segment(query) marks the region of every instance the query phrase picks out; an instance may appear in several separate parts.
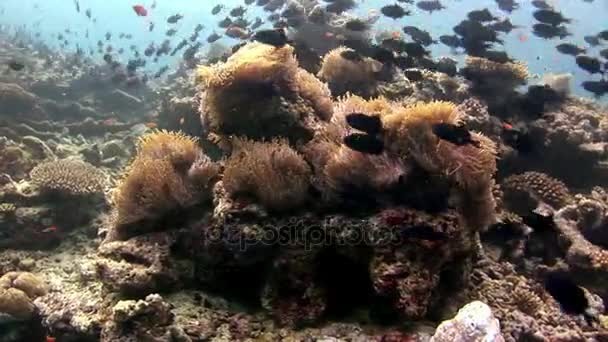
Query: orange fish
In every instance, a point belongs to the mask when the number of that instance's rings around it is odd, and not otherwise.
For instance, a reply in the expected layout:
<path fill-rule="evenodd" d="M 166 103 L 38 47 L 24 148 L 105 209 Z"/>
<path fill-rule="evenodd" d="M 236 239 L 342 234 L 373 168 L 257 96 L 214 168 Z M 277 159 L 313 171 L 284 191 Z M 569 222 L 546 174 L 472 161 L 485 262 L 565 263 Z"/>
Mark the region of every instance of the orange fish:
<path fill-rule="evenodd" d="M 513 128 L 512 124 L 508 123 L 509 122 L 504 122 L 503 124 L 503 128 L 509 130 L 513 129 Z"/>
<path fill-rule="evenodd" d="M 158 124 L 154 122 L 149 122 L 145 124 L 146 127 L 150 129 L 153 129 L 158 127 Z"/>
<path fill-rule="evenodd" d="M 53 233 L 57 232 L 58 228 L 54 225 L 51 226 L 42 230 L 43 233 Z"/>
<path fill-rule="evenodd" d="M 401 38 L 401 35 L 399 31 L 392 31 L 391 33 L 391 37 L 395 39 L 397 39 Z"/>
<path fill-rule="evenodd" d="M 148 14 L 148 13 L 144 6 L 140 5 L 135 5 L 132 7 L 135 12 L 138 16 L 147 16 Z"/>
<path fill-rule="evenodd" d="M 523 43 L 523 42 L 527 42 L 528 40 L 528 36 L 524 33 L 519 33 L 517 37 L 519 41 Z"/>

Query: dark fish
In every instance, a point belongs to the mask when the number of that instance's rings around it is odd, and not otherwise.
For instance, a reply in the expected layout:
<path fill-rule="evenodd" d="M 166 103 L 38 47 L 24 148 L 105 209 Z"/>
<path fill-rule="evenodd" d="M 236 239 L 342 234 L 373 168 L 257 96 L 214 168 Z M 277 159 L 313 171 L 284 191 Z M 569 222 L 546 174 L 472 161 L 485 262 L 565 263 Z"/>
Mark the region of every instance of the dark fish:
<path fill-rule="evenodd" d="M 8 64 L 9 68 L 15 71 L 18 71 L 22 70 L 25 66 L 24 64 L 16 61 L 10 61 Z"/>
<path fill-rule="evenodd" d="M 594 47 L 600 45 L 600 42 L 598 37 L 596 36 L 591 36 L 587 35 L 589 36 L 584 36 L 584 40 L 592 47 Z"/>
<path fill-rule="evenodd" d="M 544 0 L 534 0 L 531 2 L 534 7 L 538 9 L 551 9 L 552 7 Z"/>
<path fill-rule="evenodd" d="M 186 46 L 188 45 L 188 41 L 184 39 L 183 40 L 179 42 L 170 54 L 170 56 L 175 56 L 179 50 L 180 50 Z"/>
<path fill-rule="evenodd" d="M 257 6 L 263 6 L 267 5 L 270 1 L 271 0 L 257 0 L 256 3 Z"/>
<path fill-rule="evenodd" d="M 496 20 L 499 19 L 492 15 L 490 11 L 486 8 L 482 10 L 476 10 L 470 11 L 467 15 L 468 18 L 473 21 L 480 22 L 487 22 Z"/>
<path fill-rule="evenodd" d="M 470 133 L 463 125 L 459 126 L 453 124 L 443 123 L 438 123 L 433 125 L 432 126 L 432 130 L 435 135 L 440 139 L 448 141 L 453 144 L 460 146 L 471 144 L 472 145 L 479 148 L 481 144 L 477 141 L 472 140 L 472 137 Z"/>
<path fill-rule="evenodd" d="M 375 46 L 371 48 L 370 53 L 370 57 L 382 63 L 390 63 L 388 64 L 394 63 L 395 59 L 395 56 L 393 52 L 387 49 L 380 47 Z"/>
<path fill-rule="evenodd" d="M 107 32 L 105 35 L 106 42 L 107 41 L 109 41 L 111 39 L 112 35 L 110 32 Z"/>
<path fill-rule="evenodd" d="M 197 25 L 194 30 L 194 31 L 198 33 L 199 32 L 203 30 L 204 28 L 205 27 L 201 24 L 197 24 Z"/>
<path fill-rule="evenodd" d="M 144 51 L 144 55 L 148 57 L 152 56 L 156 51 L 156 49 L 153 44 L 154 43 L 150 43 L 146 49 Z"/>
<path fill-rule="evenodd" d="M 213 32 L 206 39 L 208 43 L 212 43 L 220 39 L 221 37 L 220 35 L 215 32 Z"/>
<path fill-rule="evenodd" d="M 333 1 L 325 7 L 326 11 L 331 13 L 340 14 L 344 12 L 355 8 L 356 4 L 354 0 L 333 0 Z"/>
<path fill-rule="evenodd" d="M 421 71 L 419 70 L 413 69 L 409 69 L 411 70 L 404 70 L 404 73 L 408 80 L 412 82 L 417 82 L 422 80 L 423 79 L 423 75 Z"/>
<path fill-rule="evenodd" d="M 251 27 L 251 30 L 256 30 L 264 24 L 264 22 L 260 17 L 256 17 L 256 18 L 254 22 Z"/>
<path fill-rule="evenodd" d="M 597 37 L 603 40 L 608 40 L 608 30 L 606 30 L 599 32 L 597 35 Z"/>
<path fill-rule="evenodd" d="M 505 51 L 486 50 L 481 54 L 480 55 L 485 58 L 498 63 L 503 63 L 512 62 L 512 60 Z"/>
<path fill-rule="evenodd" d="M 592 74 L 597 73 L 602 73 L 601 68 L 601 62 L 596 58 L 590 57 L 585 55 L 581 55 L 576 57 L 576 64 L 582 69 Z"/>
<path fill-rule="evenodd" d="M 80 13 L 80 5 L 78 1 L 79 0 L 75 0 L 74 2 L 77 13 Z"/>
<path fill-rule="evenodd" d="M 557 26 L 563 23 L 569 23 L 571 20 L 563 17 L 561 13 L 550 9 L 541 9 L 543 10 L 538 10 L 533 13 L 534 18 L 540 22 L 543 23 L 555 26 Z"/>
<path fill-rule="evenodd" d="M 589 303 L 587 298 L 583 289 L 577 285 L 565 274 L 556 272 L 547 274 L 544 278 L 544 286 L 548 293 L 559 303 L 562 310 L 568 314 L 577 315 L 588 315 L 587 310 L 589 307 Z"/>
<path fill-rule="evenodd" d="M 85 15 L 90 19 L 91 19 L 92 13 L 90 9 L 88 9 L 85 11 Z"/>
<path fill-rule="evenodd" d="M 597 81 L 585 81 L 582 83 L 582 87 L 587 91 L 588 91 L 599 97 L 608 94 L 608 81 L 604 80 L 601 80 Z"/>
<path fill-rule="evenodd" d="M 155 26 L 154 22 L 150 22 L 148 26 L 148 31 L 151 32 L 152 32 Z"/>
<path fill-rule="evenodd" d="M 245 5 L 249 5 L 253 4 L 254 1 L 255 3 L 255 0 L 244 0 Z"/>
<path fill-rule="evenodd" d="M 358 18 L 357 18 L 347 21 L 344 25 L 344 27 L 349 30 L 359 32 L 368 30 L 370 27 L 368 23 Z"/>
<path fill-rule="evenodd" d="M 439 41 L 443 44 L 449 47 L 453 48 L 457 48 L 461 46 L 462 46 L 461 40 L 462 39 L 455 35 L 442 35 L 439 37 Z"/>
<path fill-rule="evenodd" d="M 495 0 L 500 10 L 510 13 L 515 10 L 519 8 L 519 4 L 514 0 Z"/>
<path fill-rule="evenodd" d="M 103 55 L 103 59 L 106 63 L 110 64 L 114 61 L 113 60 L 111 55 L 106 53 L 106 54 Z"/>
<path fill-rule="evenodd" d="M 247 29 L 247 28 L 249 25 L 249 21 L 241 17 L 234 19 L 231 26 L 237 26 L 243 29 Z"/>
<path fill-rule="evenodd" d="M 374 136 L 368 134 L 356 133 L 348 135 L 343 139 L 343 143 L 349 148 L 355 151 L 368 154 L 381 154 L 384 149 L 384 144 L 381 140 Z"/>
<path fill-rule="evenodd" d="M 382 40 L 381 45 L 383 47 L 391 50 L 397 53 L 402 53 L 406 52 L 407 44 L 404 40 L 396 38 L 390 38 Z"/>
<path fill-rule="evenodd" d="M 161 67 L 154 75 L 153 77 L 156 79 L 160 78 L 165 72 L 169 70 L 169 67 L 165 65 L 166 66 Z"/>
<path fill-rule="evenodd" d="M 168 30 L 167 30 L 165 34 L 165 35 L 170 37 L 176 34 L 174 33 L 177 33 L 177 30 L 172 28 Z"/>
<path fill-rule="evenodd" d="M 505 18 L 504 20 L 493 23 L 489 25 L 490 28 L 496 31 L 500 32 L 509 33 L 514 29 L 520 27 L 515 25 L 511 23 L 509 18 Z"/>
<path fill-rule="evenodd" d="M 346 115 L 345 119 L 349 126 L 355 129 L 366 133 L 373 136 L 378 135 L 382 130 L 382 123 L 379 116 L 375 115 L 370 115 L 362 113 L 354 112 Z"/>
<path fill-rule="evenodd" d="M 464 20 L 454 27 L 453 26 L 453 31 L 457 34 L 463 37 L 463 46 L 467 49 L 467 42 L 472 43 L 479 44 L 479 42 L 493 42 L 502 43 L 502 40 L 498 38 L 497 32 L 486 26 L 479 21 L 469 20 Z"/>
<path fill-rule="evenodd" d="M 381 8 L 381 13 L 386 16 L 393 19 L 398 19 L 410 14 L 410 12 L 403 9 L 403 7 L 402 7 L 397 4 L 392 4 L 394 5 L 387 5 Z"/>
<path fill-rule="evenodd" d="M 567 43 L 563 43 L 556 46 L 557 51 L 561 52 L 559 53 L 575 56 L 586 52 L 586 50 L 577 46 L 573 44 Z"/>
<path fill-rule="evenodd" d="M 533 25 L 533 34 L 541 38 L 549 39 L 558 37 L 561 39 L 571 35 L 564 26 L 555 26 L 548 24 L 542 23 L 538 23 Z"/>
<path fill-rule="evenodd" d="M 288 43 L 289 41 L 287 37 L 285 29 L 270 29 L 266 30 L 262 30 L 258 31 L 253 35 L 252 40 L 260 42 L 266 44 L 272 45 L 276 47 L 281 47 Z"/>
<path fill-rule="evenodd" d="M 420 29 L 414 26 L 406 26 L 404 27 L 403 28 L 403 32 L 411 37 L 414 42 L 419 43 L 425 46 L 428 46 L 437 42 L 432 39 L 432 37 L 429 32 Z"/>
<path fill-rule="evenodd" d="M 406 69 L 411 68 L 417 65 L 416 61 L 414 58 L 406 56 L 398 56 L 394 58 L 394 64 L 400 68 L 402 69 Z"/>
<path fill-rule="evenodd" d="M 236 17 L 240 17 L 244 15 L 247 9 L 242 6 L 239 6 L 234 8 L 229 12 L 230 16 Z"/>
<path fill-rule="evenodd" d="M 404 44 L 404 52 L 408 54 L 407 55 L 412 57 L 419 58 L 427 55 L 430 53 L 426 50 L 425 50 L 424 46 L 418 43 L 417 43 L 408 42 Z"/>
<path fill-rule="evenodd" d="M 602 58 L 607 59 L 608 59 L 608 48 L 604 49 L 603 49 L 599 51 L 599 54 Z"/>
<path fill-rule="evenodd" d="M 413 4 L 414 2 L 414 0 L 398 0 L 396 1 L 400 3 L 404 3 Z"/>
<path fill-rule="evenodd" d="M 506 144 L 510 146 L 514 149 L 523 154 L 528 154 L 532 152 L 534 148 L 533 140 L 527 130 L 519 129 L 514 128 L 510 123 L 504 123 L 502 132 L 501 136 L 503 140 Z"/>
<path fill-rule="evenodd" d="M 188 61 L 194 59 L 196 52 L 202 47 L 202 43 L 200 42 L 195 43 L 197 44 L 192 45 L 185 50 L 182 56 L 183 59 Z"/>
<path fill-rule="evenodd" d="M 219 4 L 215 6 L 212 9 L 211 14 L 214 15 L 216 15 L 225 7 L 221 4 Z"/>
<path fill-rule="evenodd" d="M 430 12 L 430 13 L 444 9 L 445 9 L 445 5 L 444 7 L 439 0 L 422 0 L 424 1 L 419 1 L 416 5 L 419 9 Z"/>
<path fill-rule="evenodd" d="M 424 225 L 407 226 L 400 230 L 400 236 L 405 239 L 419 240 L 434 241 L 445 241 L 450 237 L 445 233 L 434 230 L 433 227 Z"/>
<path fill-rule="evenodd" d="M 362 61 L 362 57 L 358 52 L 348 49 L 350 50 L 345 50 L 340 53 L 340 56 L 345 59 L 355 62 Z"/>
<path fill-rule="evenodd" d="M 174 24 L 176 23 L 184 17 L 180 14 L 176 14 L 167 18 L 167 23 Z"/>
<path fill-rule="evenodd" d="M 218 27 L 223 28 L 227 28 L 232 24 L 232 20 L 228 17 L 227 17 L 222 20 L 218 22 Z"/>
<path fill-rule="evenodd" d="M 281 17 L 279 13 L 273 13 L 267 17 L 268 21 L 273 22 L 277 22 Z"/>

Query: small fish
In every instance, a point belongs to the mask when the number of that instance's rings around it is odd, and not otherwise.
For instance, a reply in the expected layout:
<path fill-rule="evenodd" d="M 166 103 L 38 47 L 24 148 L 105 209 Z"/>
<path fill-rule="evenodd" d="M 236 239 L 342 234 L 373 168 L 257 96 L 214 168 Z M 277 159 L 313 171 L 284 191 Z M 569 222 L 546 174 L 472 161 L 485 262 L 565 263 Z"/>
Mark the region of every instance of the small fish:
<path fill-rule="evenodd" d="M 357 62 L 362 61 L 362 56 L 357 52 L 353 50 L 349 49 L 341 52 L 340 55 L 343 58 L 353 62 Z"/>
<path fill-rule="evenodd" d="M 544 0 L 534 0 L 531 2 L 534 7 L 538 9 L 543 9 L 547 10 L 553 8 Z"/>
<path fill-rule="evenodd" d="M 74 2 L 77 13 L 80 13 L 80 5 L 78 1 L 79 0 L 75 0 Z"/>
<path fill-rule="evenodd" d="M 501 136 L 503 140 L 506 144 L 510 146 L 514 149 L 523 154 L 527 154 L 531 153 L 534 149 L 534 144 L 532 138 L 526 130 L 522 129 L 516 129 L 511 123 L 505 122 L 502 126 L 502 131 Z"/>
<path fill-rule="evenodd" d="M 52 225 L 40 231 L 43 233 L 54 233 L 58 231 L 58 230 L 57 226 L 53 225 Z"/>
<path fill-rule="evenodd" d="M 600 97 L 605 95 L 608 94 L 608 81 L 604 80 L 601 80 L 597 81 L 586 81 L 582 82 L 582 87 L 587 91 L 592 93 L 596 96 Z"/>
<path fill-rule="evenodd" d="M 423 75 L 421 71 L 419 70 L 414 70 L 416 69 L 412 70 L 405 70 L 404 73 L 408 80 L 415 82 L 421 81 L 423 79 Z"/>
<path fill-rule="evenodd" d="M 374 136 L 367 134 L 357 133 L 353 133 L 344 137 L 343 142 L 347 147 L 355 151 L 368 154 L 375 154 L 373 155 L 381 154 L 384 150 L 384 144 L 381 140 Z"/>
<path fill-rule="evenodd" d="M 135 5 L 132 7 L 134 11 L 137 15 L 138 16 L 144 16 L 144 17 L 148 15 L 148 11 L 146 9 L 143 5 Z"/>
<path fill-rule="evenodd" d="M 581 55 L 576 57 L 576 64 L 582 69 L 592 74 L 597 73 L 602 73 L 601 68 L 601 62 L 596 58 L 590 57 L 585 55 Z"/>
<path fill-rule="evenodd" d="M 213 15 L 217 15 L 224 7 L 224 5 L 220 4 L 217 5 L 212 8 L 211 14 Z"/>
<path fill-rule="evenodd" d="M 422 0 L 424 1 L 420 1 L 415 5 L 420 9 L 426 11 L 432 14 L 435 11 L 439 11 L 446 8 L 447 7 L 443 6 L 439 0 Z"/>
<path fill-rule="evenodd" d="M 230 26 L 230 27 L 226 29 L 225 33 L 227 37 L 238 39 L 247 39 L 250 35 L 250 33 L 242 28 L 237 26 Z"/>
<path fill-rule="evenodd" d="M 180 14 L 176 14 L 167 18 L 167 23 L 171 24 L 175 24 L 176 23 L 184 17 Z"/>
<path fill-rule="evenodd" d="M 204 29 L 204 25 L 200 24 L 197 24 L 195 27 L 194 31 L 198 33 L 199 32 L 203 30 Z"/>
<path fill-rule="evenodd" d="M 255 3 L 255 0 L 244 0 L 245 5 L 249 5 L 253 4 L 254 1 Z"/>
<path fill-rule="evenodd" d="M 442 35 L 439 37 L 439 41 L 443 44 L 449 47 L 453 48 L 457 48 L 461 46 L 462 45 L 461 38 L 455 35 Z"/>
<path fill-rule="evenodd" d="M 353 0 L 332 0 L 332 2 L 328 5 L 327 5 L 325 9 L 327 12 L 334 13 L 339 15 L 346 11 L 348 11 L 356 7 L 357 3 Z"/>
<path fill-rule="evenodd" d="M 589 36 L 584 36 L 584 40 L 592 47 L 594 47 L 600 45 L 600 42 L 598 37 L 597 36 L 593 36 L 587 35 Z"/>
<path fill-rule="evenodd" d="M 414 26 L 407 26 L 403 27 L 403 32 L 411 37 L 414 42 L 419 43 L 425 46 L 428 46 L 437 42 L 432 39 L 432 38 L 429 32 L 420 29 Z"/>
<path fill-rule="evenodd" d="M 470 144 L 478 148 L 481 146 L 479 141 L 474 141 L 469 131 L 462 125 L 458 126 L 453 124 L 443 123 L 439 123 L 432 125 L 432 130 L 435 135 L 439 138 L 446 141 L 459 146 L 462 146 Z"/>
<path fill-rule="evenodd" d="M 511 13 L 515 10 L 519 8 L 519 4 L 514 0 L 495 0 L 500 10 L 505 11 L 503 12 Z"/>
<path fill-rule="evenodd" d="M 555 11 L 550 9 L 544 9 L 533 12 L 533 17 L 540 22 L 543 23 L 555 26 L 557 26 L 563 23 L 569 23 L 572 21 L 563 17 L 561 13 Z"/>
<path fill-rule="evenodd" d="M 221 37 L 220 35 L 215 32 L 213 32 L 206 39 L 208 43 L 212 43 L 220 39 Z"/>
<path fill-rule="evenodd" d="M 599 32 L 597 35 L 597 37 L 603 40 L 608 40 L 608 30 L 606 30 Z"/>
<path fill-rule="evenodd" d="M 151 32 L 153 31 L 155 26 L 154 22 L 150 22 L 148 26 L 148 31 Z"/>
<path fill-rule="evenodd" d="M 366 133 L 373 136 L 378 135 L 382 130 L 382 123 L 380 117 L 376 115 L 370 115 L 358 112 L 354 112 L 346 115 L 345 119 L 348 125 L 353 128 Z"/>
<path fill-rule="evenodd" d="M 9 68 L 15 71 L 21 71 L 25 66 L 24 64 L 16 61 L 9 61 L 8 64 Z"/>
<path fill-rule="evenodd" d="M 573 315 L 584 315 L 587 320 L 591 318 L 587 311 L 589 308 L 589 303 L 587 298 L 583 289 L 574 283 L 570 277 L 565 274 L 556 272 L 547 274 L 544 278 L 544 286 L 548 293 L 559 303 L 562 310 L 566 313 Z"/>
<path fill-rule="evenodd" d="M 174 33 L 177 33 L 177 30 L 172 28 L 168 30 L 167 30 L 165 34 L 165 35 L 170 37 L 176 34 Z"/>
<path fill-rule="evenodd" d="M 281 28 L 277 29 L 273 29 L 263 30 L 258 31 L 253 35 L 252 40 L 277 47 L 281 47 L 288 43 L 289 41 L 286 34 L 286 30 Z"/>
<path fill-rule="evenodd" d="M 399 19 L 407 15 L 410 15 L 410 12 L 405 10 L 400 6 L 396 4 L 392 4 L 394 5 L 389 5 L 383 6 L 380 10 L 381 13 L 387 17 L 394 19 L 394 20 Z"/>
<path fill-rule="evenodd" d="M 608 59 L 608 48 L 604 49 L 603 49 L 599 51 L 599 54 L 602 58 L 607 59 Z"/>
<path fill-rule="evenodd" d="M 567 43 L 563 43 L 556 46 L 557 51 L 558 51 L 563 54 L 575 56 L 586 52 L 586 50 L 577 46 L 573 44 Z"/>
<path fill-rule="evenodd" d="M 233 17 L 240 17 L 244 15 L 246 11 L 246 10 L 243 6 L 239 6 L 232 9 L 229 14 Z"/>
<path fill-rule="evenodd" d="M 260 17 L 256 17 L 256 18 L 254 22 L 251 27 L 251 30 L 256 30 L 264 24 L 264 22 Z"/>
<path fill-rule="evenodd" d="M 367 31 L 370 27 L 368 23 L 358 18 L 357 18 L 347 21 L 344 25 L 344 27 L 348 30 L 358 32 Z"/>
<path fill-rule="evenodd" d="M 541 38 L 549 39 L 553 38 L 558 37 L 562 39 L 566 37 L 571 35 L 564 26 L 556 26 L 548 24 L 542 23 L 538 23 L 533 25 L 533 34 Z"/>
<path fill-rule="evenodd" d="M 513 29 L 518 28 L 519 28 L 519 26 L 513 25 L 510 20 L 509 18 L 505 18 L 505 19 L 489 25 L 490 28 L 494 30 L 499 32 L 510 33 Z"/>
<path fill-rule="evenodd" d="M 228 17 L 226 17 L 226 18 L 218 22 L 218 27 L 223 28 L 227 28 L 232 24 L 232 20 Z"/>
<path fill-rule="evenodd" d="M 87 9 L 85 12 L 85 16 L 86 15 L 88 19 L 91 19 L 92 15 L 91 9 Z"/>
<path fill-rule="evenodd" d="M 480 22 L 487 22 L 497 20 L 498 18 L 492 15 L 490 11 L 486 8 L 482 10 L 476 10 L 470 11 L 467 15 L 468 18 L 473 21 Z"/>
<path fill-rule="evenodd" d="M 107 32 L 105 35 L 106 42 L 107 41 L 109 41 L 111 39 L 112 35 L 110 32 Z"/>

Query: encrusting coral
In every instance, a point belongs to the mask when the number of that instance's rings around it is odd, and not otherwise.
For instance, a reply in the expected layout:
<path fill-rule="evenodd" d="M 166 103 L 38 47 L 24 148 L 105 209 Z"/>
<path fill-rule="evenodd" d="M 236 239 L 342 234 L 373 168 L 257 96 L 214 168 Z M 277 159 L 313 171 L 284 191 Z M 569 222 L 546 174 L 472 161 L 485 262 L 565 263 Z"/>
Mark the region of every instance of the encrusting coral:
<path fill-rule="evenodd" d="M 320 71 L 317 74 L 320 79 L 327 82 L 334 96 L 340 96 L 347 93 L 351 93 L 367 97 L 375 95 L 378 91 L 377 86 L 376 76 L 382 67 L 382 63 L 368 57 L 353 60 L 343 57 L 344 54 L 350 53 L 357 54 L 354 50 L 344 47 L 339 47 L 330 51 L 324 56 Z"/>
<path fill-rule="evenodd" d="M 103 192 L 106 177 L 104 173 L 92 165 L 82 161 L 65 159 L 54 161 L 44 162 L 33 168 L 30 174 L 32 181 L 44 190 L 52 191 L 72 195 L 88 195 Z"/>
<path fill-rule="evenodd" d="M 141 137 L 137 147 L 137 156 L 127 170 L 121 182 L 114 191 L 113 201 L 118 213 L 117 223 L 121 225 L 133 223 L 144 219 L 157 218 L 179 207 L 187 207 L 210 200 L 212 186 L 219 171 L 219 166 L 204 155 L 196 140 L 179 133 L 163 131 L 159 131 Z"/>
<path fill-rule="evenodd" d="M 238 198 L 239 195 L 252 196 L 267 209 L 277 211 L 299 208 L 307 199 L 311 176 L 310 168 L 304 159 L 284 141 L 262 142 L 257 142 L 246 140 L 235 140 L 232 155 L 227 159 L 223 176 L 223 185 L 229 196 Z"/>
<path fill-rule="evenodd" d="M 34 314 L 35 308 L 32 302 L 35 298 L 46 294 L 47 290 L 45 285 L 38 277 L 31 273 L 27 272 L 9 272 L 0 277 L 0 313 L 8 314 L 18 319 L 28 319 Z"/>
<path fill-rule="evenodd" d="M 330 119 L 332 112 L 332 105 L 328 88 L 312 75 L 298 66 L 293 47 L 286 45 L 278 48 L 273 46 L 254 42 L 243 46 L 224 63 L 220 63 L 210 66 L 201 66 L 198 70 L 197 79 L 203 84 L 200 111 L 203 124 L 210 132 L 221 135 L 232 135 L 243 136 L 254 139 L 279 137 L 286 138 L 291 142 L 310 139 L 317 123 Z"/>

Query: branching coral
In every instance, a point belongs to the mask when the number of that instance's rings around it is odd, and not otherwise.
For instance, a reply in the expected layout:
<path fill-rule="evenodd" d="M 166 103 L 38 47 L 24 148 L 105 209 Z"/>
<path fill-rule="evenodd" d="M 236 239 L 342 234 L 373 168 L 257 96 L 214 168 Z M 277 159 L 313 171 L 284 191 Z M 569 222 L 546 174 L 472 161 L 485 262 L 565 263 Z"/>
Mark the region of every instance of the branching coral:
<path fill-rule="evenodd" d="M 325 55 L 318 76 L 322 80 L 327 82 L 334 96 L 338 96 L 343 95 L 349 92 L 363 96 L 374 96 L 377 92 L 377 85 L 376 74 L 382 69 L 382 63 L 368 57 L 353 60 L 342 57 L 346 53 L 356 53 L 355 51 L 345 47 L 338 47 Z"/>
<path fill-rule="evenodd" d="M 179 133 L 163 131 L 158 131 L 142 137 L 138 144 L 136 157 L 125 173 L 124 177 L 114 192 L 114 204 L 118 211 L 118 224 L 125 224 L 132 223 L 143 219 L 158 217 L 180 207 L 187 207 L 210 199 L 212 185 L 219 171 L 219 166 L 211 161 L 202 152 L 196 140 Z"/>
<path fill-rule="evenodd" d="M 279 48 L 261 43 L 251 43 L 242 47 L 224 63 L 207 66 L 201 66 L 198 70 L 198 80 L 205 86 L 200 108 L 203 124 L 211 132 L 222 135 L 243 135 L 249 138 L 283 137 L 293 141 L 310 139 L 315 122 L 326 120 L 331 116 L 332 109 L 329 91 L 325 85 L 303 69 L 299 68 L 291 46 L 287 45 Z"/>
<path fill-rule="evenodd" d="M 240 195 L 252 196 L 267 209 L 281 211 L 300 207 L 307 200 L 310 183 L 311 170 L 303 158 L 283 141 L 276 141 L 263 143 L 246 140 L 235 140 L 235 149 L 230 157 L 226 162 L 223 180 L 224 186 L 229 195 L 233 197 Z"/>
<path fill-rule="evenodd" d="M 66 194 L 75 195 L 88 195 L 103 192 L 106 177 L 103 172 L 92 165 L 82 161 L 65 159 L 54 161 L 44 162 L 38 165 L 32 170 L 30 174 L 32 181 L 45 190 L 54 191 Z"/>
<path fill-rule="evenodd" d="M 511 176 L 505 179 L 501 186 L 504 193 L 505 204 L 513 210 L 522 215 L 528 213 L 521 211 L 527 209 L 521 205 L 528 203 L 533 210 L 538 204 L 538 202 L 543 202 L 557 209 L 562 207 L 572 201 L 572 196 L 564 183 L 548 175 L 538 172 L 530 171 L 520 174 Z"/>

